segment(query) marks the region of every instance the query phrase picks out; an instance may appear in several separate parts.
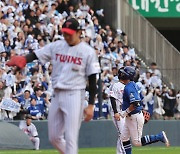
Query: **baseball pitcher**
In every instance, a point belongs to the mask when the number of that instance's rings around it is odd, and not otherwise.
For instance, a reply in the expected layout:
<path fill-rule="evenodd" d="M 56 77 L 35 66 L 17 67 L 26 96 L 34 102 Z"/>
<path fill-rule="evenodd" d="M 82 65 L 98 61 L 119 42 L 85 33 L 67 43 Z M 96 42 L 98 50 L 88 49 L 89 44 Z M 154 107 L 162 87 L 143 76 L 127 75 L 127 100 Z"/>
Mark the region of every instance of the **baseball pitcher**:
<path fill-rule="evenodd" d="M 79 130 L 84 113 L 84 120 L 87 121 L 91 120 L 93 116 L 94 104 L 94 100 L 96 93 L 96 74 L 99 73 L 100 69 L 96 53 L 95 53 L 94 49 L 80 39 L 82 30 L 78 22 L 74 17 L 70 19 L 66 20 L 62 26 L 62 32 L 65 40 L 59 40 L 55 42 L 49 44 L 40 49 L 33 52 L 24 57 L 20 56 L 16 56 L 11 58 L 7 65 L 12 66 L 17 66 L 23 68 L 27 63 L 32 61 L 35 59 L 39 59 L 42 64 L 44 64 L 51 61 L 53 67 L 52 74 L 52 84 L 54 91 L 49 111 L 48 120 L 48 125 L 49 139 L 52 144 L 57 150 L 63 154 L 78 154 L 78 140 Z M 86 82 L 87 78 L 89 82 L 89 105 L 84 109 L 85 94 Z"/>

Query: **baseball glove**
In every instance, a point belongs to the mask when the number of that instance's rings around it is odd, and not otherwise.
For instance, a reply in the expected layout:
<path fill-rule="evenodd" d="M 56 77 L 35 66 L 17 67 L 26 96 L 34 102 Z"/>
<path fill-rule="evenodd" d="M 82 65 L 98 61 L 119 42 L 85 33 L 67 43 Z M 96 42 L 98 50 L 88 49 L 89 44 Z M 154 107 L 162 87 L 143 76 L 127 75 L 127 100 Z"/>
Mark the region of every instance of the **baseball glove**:
<path fill-rule="evenodd" d="M 146 124 L 150 119 L 150 113 L 148 111 L 144 110 L 141 112 L 143 112 L 144 118 L 144 124 Z"/>
<path fill-rule="evenodd" d="M 23 68 L 25 67 L 26 63 L 26 58 L 23 56 L 14 56 L 5 64 L 8 66 L 16 66 L 22 69 Z"/>

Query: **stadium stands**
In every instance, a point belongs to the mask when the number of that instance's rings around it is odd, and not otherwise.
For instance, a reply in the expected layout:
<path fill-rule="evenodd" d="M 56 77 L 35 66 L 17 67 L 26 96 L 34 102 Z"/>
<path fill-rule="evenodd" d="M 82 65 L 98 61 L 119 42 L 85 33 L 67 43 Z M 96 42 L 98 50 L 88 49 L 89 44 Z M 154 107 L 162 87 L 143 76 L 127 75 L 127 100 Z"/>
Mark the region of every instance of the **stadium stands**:
<path fill-rule="evenodd" d="M 12 55 L 25 55 L 37 49 L 41 48 L 50 42 L 63 39 L 61 31 L 61 27 L 64 21 L 68 18 L 77 18 L 80 24 L 84 29 L 82 36 L 82 41 L 85 41 L 94 48 L 100 60 L 102 73 L 101 73 L 103 100 L 103 105 L 107 108 L 103 108 L 103 115 L 107 115 L 103 117 L 98 113 L 94 119 L 109 118 L 108 113 L 108 89 L 111 84 L 116 81 L 117 70 L 121 67 L 130 65 L 136 67 L 137 72 L 136 81 L 142 89 L 142 90 L 146 98 L 150 92 L 152 97 L 144 104 L 145 109 L 152 113 L 152 118 L 155 119 L 180 119 L 179 115 L 180 111 L 179 107 L 176 103 L 176 93 L 170 90 L 162 84 L 161 73 L 156 66 L 156 63 L 152 63 L 149 69 L 147 65 L 137 56 L 135 49 L 130 47 L 128 44 L 128 36 L 121 29 L 113 30 L 108 24 L 103 27 L 101 24 L 101 20 L 104 16 L 102 9 L 94 10 L 86 3 L 73 3 L 67 0 L 45 0 L 39 1 L 33 0 L 29 1 L 9 0 L 0 2 L 0 67 L 0 94 L 1 104 L 0 115 L 0 119 L 5 120 L 20 120 L 24 118 L 24 114 L 29 113 L 31 104 L 30 100 L 36 96 L 35 91 L 39 90 L 43 101 L 44 101 L 43 113 L 34 115 L 36 120 L 40 120 L 47 119 L 49 104 L 53 91 L 51 81 L 51 74 L 52 66 L 50 62 L 45 65 L 41 65 L 40 61 L 35 61 L 27 64 L 24 70 L 15 70 L 6 66 L 5 63 Z M 174 105 L 169 108 L 166 102 L 171 102 L 171 101 L 175 102 Z M 8 102 L 14 105 L 9 109 Z M 30 96 L 25 96 L 27 91 L 29 92 Z M 98 98 L 96 98 L 96 105 L 98 102 Z M 19 110 L 14 110 L 16 106 Z M 98 76 L 96 80 L 100 80 Z M 170 111 L 172 114 L 168 115 Z"/>

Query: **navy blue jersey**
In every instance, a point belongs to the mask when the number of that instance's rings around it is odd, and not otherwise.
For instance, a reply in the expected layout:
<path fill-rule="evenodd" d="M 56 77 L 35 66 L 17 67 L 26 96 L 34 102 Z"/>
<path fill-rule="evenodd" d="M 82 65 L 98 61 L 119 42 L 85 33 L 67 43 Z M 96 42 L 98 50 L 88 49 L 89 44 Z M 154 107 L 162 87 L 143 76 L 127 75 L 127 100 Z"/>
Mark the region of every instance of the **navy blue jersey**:
<path fill-rule="evenodd" d="M 94 110 L 94 114 L 93 119 L 95 120 L 99 119 L 99 103 L 96 102 L 95 105 Z"/>
<path fill-rule="evenodd" d="M 143 97 L 142 92 L 141 94 L 141 90 L 134 81 L 130 81 L 125 87 L 124 89 L 123 98 L 122 110 L 124 111 L 132 104 L 130 103 L 136 102 L 140 102 L 140 106 L 139 106 L 134 110 L 130 113 L 132 114 L 136 113 L 143 109 L 142 103 Z"/>
<path fill-rule="evenodd" d="M 42 115 L 42 113 L 40 107 L 36 105 L 37 106 L 33 106 L 31 105 L 28 109 L 29 113 L 33 116 L 36 116 L 38 114 Z"/>
<path fill-rule="evenodd" d="M 31 103 L 30 100 L 31 102 L 31 95 L 30 98 L 26 99 L 25 100 L 24 95 L 23 95 L 18 98 L 19 102 L 24 109 L 28 109 L 26 108 L 30 107 Z"/>
<path fill-rule="evenodd" d="M 102 116 L 106 119 L 108 119 L 109 111 L 109 107 L 107 103 L 103 103 L 102 106 Z"/>
<path fill-rule="evenodd" d="M 148 111 L 150 114 L 151 117 L 153 115 L 154 103 L 154 96 L 151 101 L 150 99 L 149 103 L 148 101 L 147 103 L 148 107 Z"/>
<path fill-rule="evenodd" d="M 46 104 L 45 106 L 46 103 L 43 97 L 38 97 L 35 95 L 33 95 L 32 98 L 34 98 L 36 100 L 37 104 L 37 106 L 39 106 L 41 110 L 41 113 L 43 113 L 43 115 L 46 109 Z"/>

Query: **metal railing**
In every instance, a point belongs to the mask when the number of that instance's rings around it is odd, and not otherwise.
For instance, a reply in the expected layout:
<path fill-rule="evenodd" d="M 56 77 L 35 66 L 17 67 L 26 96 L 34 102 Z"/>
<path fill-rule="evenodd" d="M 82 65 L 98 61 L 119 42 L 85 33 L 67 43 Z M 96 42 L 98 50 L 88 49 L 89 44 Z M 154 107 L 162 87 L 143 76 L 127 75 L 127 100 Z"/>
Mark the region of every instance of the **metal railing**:
<path fill-rule="evenodd" d="M 165 84 L 169 85 L 171 81 L 174 85 L 175 89 L 179 90 L 180 88 L 180 78 L 179 80 L 180 72 L 180 53 L 163 35 L 159 33 L 155 27 L 148 21 L 135 10 L 132 7 L 126 0 L 120 0 L 118 7 L 120 14 L 118 18 L 120 25 L 119 25 L 122 30 L 125 31 L 128 37 L 131 46 L 135 48 L 137 53 L 148 65 L 152 62 L 156 62 L 162 74 L 162 79 Z"/>

